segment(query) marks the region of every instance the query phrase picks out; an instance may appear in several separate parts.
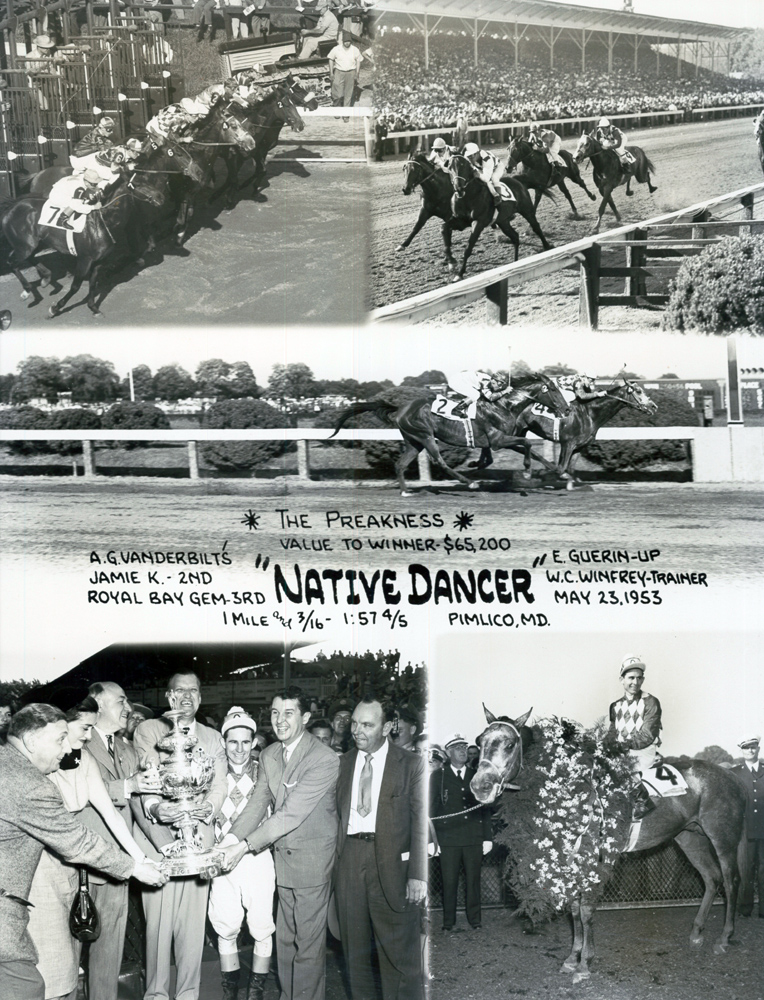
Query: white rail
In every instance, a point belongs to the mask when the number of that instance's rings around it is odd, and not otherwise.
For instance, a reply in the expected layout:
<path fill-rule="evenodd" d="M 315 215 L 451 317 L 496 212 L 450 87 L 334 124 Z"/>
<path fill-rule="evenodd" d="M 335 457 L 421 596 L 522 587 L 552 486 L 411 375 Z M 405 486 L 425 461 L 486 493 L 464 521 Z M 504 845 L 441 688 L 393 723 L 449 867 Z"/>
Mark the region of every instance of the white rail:
<path fill-rule="evenodd" d="M 497 302 L 509 289 L 579 263 L 583 267 L 587 253 L 593 246 L 626 241 L 637 230 L 672 223 L 691 220 L 705 212 L 734 206 L 764 191 L 764 182 L 754 185 L 689 206 L 681 210 L 623 226 L 555 248 L 509 264 L 499 266 L 461 280 L 374 310 L 369 314 L 373 323 L 396 322 L 417 322 L 481 299 L 485 294 Z"/>

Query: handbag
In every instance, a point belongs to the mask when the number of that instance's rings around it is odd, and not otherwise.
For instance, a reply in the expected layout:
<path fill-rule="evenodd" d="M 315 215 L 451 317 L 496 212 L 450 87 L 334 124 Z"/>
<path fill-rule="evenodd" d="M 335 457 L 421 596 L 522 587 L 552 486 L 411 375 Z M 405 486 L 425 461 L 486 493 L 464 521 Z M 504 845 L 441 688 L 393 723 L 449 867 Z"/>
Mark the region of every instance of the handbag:
<path fill-rule="evenodd" d="M 73 937 L 83 943 L 95 941 L 100 936 L 101 926 L 100 918 L 95 904 L 89 892 L 89 887 L 87 869 L 80 867 L 79 872 L 79 887 L 71 908 L 69 918 L 69 928 Z"/>

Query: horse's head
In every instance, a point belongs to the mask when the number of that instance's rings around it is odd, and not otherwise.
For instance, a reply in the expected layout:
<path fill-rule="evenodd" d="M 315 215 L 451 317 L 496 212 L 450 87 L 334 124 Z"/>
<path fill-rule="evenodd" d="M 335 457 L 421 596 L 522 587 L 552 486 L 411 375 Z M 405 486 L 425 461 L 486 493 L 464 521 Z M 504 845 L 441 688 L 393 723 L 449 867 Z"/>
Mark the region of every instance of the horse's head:
<path fill-rule="evenodd" d="M 472 165 L 464 155 L 460 154 L 454 154 L 451 158 L 449 164 L 449 173 L 454 191 L 458 198 L 463 196 L 469 183 L 473 180 L 475 175 Z"/>
<path fill-rule="evenodd" d="M 658 408 L 657 404 L 645 391 L 637 382 L 624 379 L 607 391 L 609 395 L 617 397 L 638 410 L 648 414 L 653 414 L 657 412 Z"/>
<path fill-rule="evenodd" d="M 126 186 L 130 194 L 138 200 L 156 208 L 160 207 L 165 203 L 166 197 L 164 185 L 160 187 L 155 183 L 150 175 L 142 175 L 136 172 L 130 176 L 126 182 Z"/>
<path fill-rule="evenodd" d="M 470 783 L 470 787 L 477 801 L 483 804 L 493 804 L 506 788 L 518 788 L 511 783 L 520 771 L 523 761 L 523 749 L 531 740 L 530 730 L 522 730 L 532 710 L 515 720 L 504 717 L 496 717 L 483 705 L 488 726 L 479 738 L 480 755 L 476 772 Z"/>
<path fill-rule="evenodd" d="M 563 417 L 569 413 L 570 407 L 555 380 L 543 374 L 530 373 L 512 380 L 512 392 L 507 398 L 509 407 L 516 413 L 520 412 L 524 407 L 533 403 L 540 403 L 546 408 L 552 411 L 556 416 Z"/>
<path fill-rule="evenodd" d="M 535 398 L 558 417 L 565 417 L 570 411 L 570 406 L 562 392 L 556 380 L 540 373 L 539 378 L 539 382 Z"/>
<path fill-rule="evenodd" d="M 413 193 L 414 189 L 425 180 L 434 173 L 435 168 L 428 162 L 425 154 L 421 153 L 410 153 L 408 159 L 403 163 L 404 183 L 402 193 L 407 196 Z"/>
<path fill-rule="evenodd" d="M 290 126 L 293 131 L 300 132 L 304 130 L 304 122 L 297 109 L 296 104 L 289 87 L 281 87 L 277 89 L 277 98 L 274 109 L 277 118 Z"/>
<path fill-rule="evenodd" d="M 256 144 L 254 139 L 244 126 L 227 108 L 222 107 L 223 102 L 219 102 L 213 109 L 209 117 L 209 128 L 206 133 L 205 140 L 200 140 L 202 145 L 206 141 L 223 145 L 239 146 L 245 153 L 253 152 Z"/>
<path fill-rule="evenodd" d="M 163 173 L 182 173 L 195 183 L 202 183 L 204 176 L 202 169 L 196 162 L 189 150 L 179 143 L 168 142 L 160 145 L 149 138 L 144 145 L 141 155 L 136 163 L 136 170 L 141 171 Z"/>
<path fill-rule="evenodd" d="M 526 158 L 531 151 L 531 147 L 528 141 L 523 136 L 512 138 L 509 144 L 507 152 L 507 167 L 510 172 L 513 169 Z"/>
<path fill-rule="evenodd" d="M 592 135 L 584 131 L 579 139 L 574 156 L 575 162 L 580 163 L 590 157 L 601 149 L 599 144 Z"/>
<path fill-rule="evenodd" d="M 291 76 L 286 77 L 285 83 L 288 87 L 290 95 L 296 105 L 310 111 L 315 111 L 318 107 L 318 101 L 314 92 L 306 90 L 302 85 L 299 79 Z"/>

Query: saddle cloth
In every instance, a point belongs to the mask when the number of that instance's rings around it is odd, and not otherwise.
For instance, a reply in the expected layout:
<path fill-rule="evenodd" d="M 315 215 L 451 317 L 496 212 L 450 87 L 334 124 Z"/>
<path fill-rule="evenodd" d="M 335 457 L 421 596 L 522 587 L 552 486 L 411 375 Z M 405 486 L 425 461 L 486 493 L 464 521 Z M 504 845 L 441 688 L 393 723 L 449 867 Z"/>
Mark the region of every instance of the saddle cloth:
<path fill-rule="evenodd" d="M 431 405 L 431 411 L 434 415 L 463 424 L 468 447 L 474 447 L 474 438 L 471 419 L 476 415 L 476 405 L 474 401 L 469 403 L 467 408 L 468 418 L 453 414 L 454 408 L 463 401 L 463 397 L 451 397 L 439 392 Z"/>
<path fill-rule="evenodd" d="M 514 194 L 504 181 L 499 181 L 497 185 L 496 185 L 501 197 L 502 201 L 510 201 L 514 202 L 516 200 Z"/>
<path fill-rule="evenodd" d="M 64 205 L 59 198 L 55 204 L 49 197 L 43 206 L 38 220 L 40 225 L 60 230 L 68 234 L 73 233 L 81 233 L 84 229 L 87 219 L 87 215 L 76 211 L 67 218 L 62 218 L 61 213 Z"/>
<path fill-rule="evenodd" d="M 534 415 L 544 417 L 552 421 L 553 429 L 552 440 L 559 443 L 560 437 L 560 426 L 561 418 L 554 413 L 542 404 L 537 402 L 531 406 L 531 413 Z"/>
<path fill-rule="evenodd" d="M 651 796 L 660 798 L 684 795 L 688 789 L 687 783 L 679 770 L 673 766 L 660 761 L 642 774 L 642 781 Z"/>

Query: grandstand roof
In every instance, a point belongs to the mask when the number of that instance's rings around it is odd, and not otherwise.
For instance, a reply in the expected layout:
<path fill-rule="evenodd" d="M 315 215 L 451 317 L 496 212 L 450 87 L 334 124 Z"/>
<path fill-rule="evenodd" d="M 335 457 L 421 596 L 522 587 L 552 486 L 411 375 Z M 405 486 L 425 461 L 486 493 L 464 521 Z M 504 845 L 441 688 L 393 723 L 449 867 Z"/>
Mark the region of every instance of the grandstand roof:
<path fill-rule="evenodd" d="M 554 2 L 550 0 L 375 0 L 376 11 L 457 18 L 493 22 L 600 31 L 647 36 L 652 38 L 712 41 L 719 41 L 739 36 L 747 30 L 728 26 L 668 18 Z"/>

